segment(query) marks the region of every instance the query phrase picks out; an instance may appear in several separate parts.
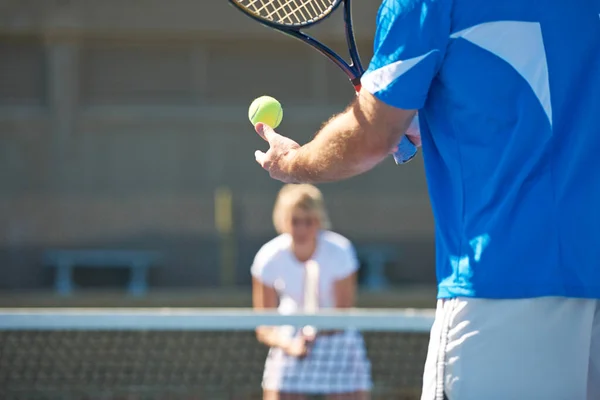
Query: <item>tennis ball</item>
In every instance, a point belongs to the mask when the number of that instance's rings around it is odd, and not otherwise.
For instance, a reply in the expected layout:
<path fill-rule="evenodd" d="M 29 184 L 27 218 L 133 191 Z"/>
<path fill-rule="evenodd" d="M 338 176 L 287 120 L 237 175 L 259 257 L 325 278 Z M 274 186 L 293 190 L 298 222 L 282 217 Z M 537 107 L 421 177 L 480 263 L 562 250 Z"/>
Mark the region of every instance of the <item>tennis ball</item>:
<path fill-rule="evenodd" d="M 273 129 L 277 128 L 282 121 L 283 113 L 282 106 L 275 98 L 268 96 L 261 96 L 252 102 L 249 108 L 248 115 L 250 122 L 254 125 L 261 122 L 269 126 Z"/>

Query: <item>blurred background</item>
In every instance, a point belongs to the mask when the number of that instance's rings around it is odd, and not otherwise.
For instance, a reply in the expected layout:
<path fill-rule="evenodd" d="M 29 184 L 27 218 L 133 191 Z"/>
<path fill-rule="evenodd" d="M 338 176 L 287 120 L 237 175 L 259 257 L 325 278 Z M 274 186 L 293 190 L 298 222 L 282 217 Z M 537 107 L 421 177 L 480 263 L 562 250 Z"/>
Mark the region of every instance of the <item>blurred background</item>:
<path fill-rule="evenodd" d="M 343 73 L 310 47 L 254 23 L 221 0 L 0 0 L 0 326 L 0 398 L 8 400 L 155 399 L 261 399 L 260 382 L 267 348 L 255 340 L 253 320 L 241 318 L 251 305 L 250 266 L 257 250 L 275 235 L 271 215 L 279 184 L 255 163 L 254 150 L 267 148 L 248 122 L 247 109 L 254 97 L 273 95 L 284 105 L 284 119 L 279 131 L 303 143 L 310 139 L 326 119 L 344 109 L 355 93 Z M 405 166 L 397 166 L 391 157 L 371 172 L 340 183 L 321 185 L 335 230 L 353 241 L 360 259 L 358 307 L 392 309 L 371 324 L 372 310 L 339 322 L 342 329 L 353 323 L 363 326 L 375 384 L 374 399 L 417 399 L 432 316 L 409 318 L 398 308 L 430 308 L 435 306 L 434 232 L 421 155 Z M 363 63 L 369 65 L 378 1 L 355 1 L 355 29 Z M 346 50 L 340 13 L 310 31 L 343 55 Z M 164 307 L 194 307 L 207 313 L 179 319 Z M 118 314 L 113 308 L 158 307 L 148 316 Z M 243 308 L 239 320 L 214 310 L 215 306 Z M 82 313 L 73 317 L 54 307 L 77 307 Z M 109 313 L 97 321 L 89 308 L 101 307 Z M 198 321 L 223 322 L 219 328 L 203 328 Z M 26 327 L 15 324 L 14 313 L 22 313 Z M 31 318 L 28 307 L 47 307 Z M 139 328 L 137 317 L 151 324 L 152 329 Z M 180 330 L 168 330 L 169 315 Z M 399 321 L 393 331 L 386 328 L 390 321 Z"/>
<path fill-rule="evenodd" d="M 279 185 L 255 163 L 253 151 L 266 145 L 253 131 L 246 114 L 251 100 L 265 94 L 279 99 L 285 112 L 279 131 L 301 142 L 308 141 L 325 119 L 343 110 L 354 94 L 343 73 L 310 47 L 256 24 L 221 0 L 0 0 L 0 306 L 93 305 L 125 306 L 130 305 L 249 307 L 250 303 L 250 264 L 260 246 L 275 235 L 270 216 Z M 359 305 L 373 307 L 433 307 L 435 299 L 433 225 L 421 155 L 406 166 L 396 166 L 391 157 L 371 172 L 345 182 L 321 185 L 335 230 L 353 240 L 361 260 Z M 371 56 L 378 1 L 357 1 L 354 5 L 355 31 L 365 68 Z M 341 13 L 310 32 L 345 55 Z"/>

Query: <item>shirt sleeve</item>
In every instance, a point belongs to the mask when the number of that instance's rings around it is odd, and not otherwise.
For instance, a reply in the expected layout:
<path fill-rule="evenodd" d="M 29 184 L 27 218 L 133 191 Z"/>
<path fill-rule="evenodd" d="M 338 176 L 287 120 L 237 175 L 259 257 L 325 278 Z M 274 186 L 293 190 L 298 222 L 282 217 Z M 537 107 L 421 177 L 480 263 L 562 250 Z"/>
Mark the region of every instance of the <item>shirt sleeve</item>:
<path fill-rule="evenodd" d="M 338 268 L 336 270 L 335 279 L 340 280 L 345 278 L 356 272 L 359 268 L 359 263 L 354 246 L 350 243 L 342 248 L 339 254 Z"/>
<path fill-rule="evenodd" d="M 251 269 L 251 275 L 265 285 L 272 287 L 274 287 L 277 276 L 275 260 L 277 253 L 267 244 L 259 250 L 254 259 Z"/>
<path fill-rule="evenodd" d="M 425 103 L 431 83 L 437 74 L 443 61 L 450 34 L 450 22 L 451 0 L 384 0 L 379 10 L 377 18 L 377 26 L 374 43 L 374 55 L 367 70 L 361 79 L 362 87 L 387 104 L 401 109 L 421 109 Z"/>

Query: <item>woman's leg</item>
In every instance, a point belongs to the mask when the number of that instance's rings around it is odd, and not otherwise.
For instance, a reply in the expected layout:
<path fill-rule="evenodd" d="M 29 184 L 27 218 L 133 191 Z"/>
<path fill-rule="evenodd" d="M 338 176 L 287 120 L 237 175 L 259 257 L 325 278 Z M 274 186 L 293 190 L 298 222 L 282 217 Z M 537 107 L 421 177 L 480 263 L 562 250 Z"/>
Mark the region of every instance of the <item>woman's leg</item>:
<path fill-rule="evenodd" d="M 307 400 L 306 396 L 302 394 L 290 393 L 284 393 L 276 391 L 266 390 L 263 393 L 263 400 Z"/>
<path fill-rule="evenodd" d="M 365 391 L 358 391 L 356 392 L 345 393 L 337 394 L 333 394 L 326 396 L 326 400 L 370 400 L 370 393 Z"/>

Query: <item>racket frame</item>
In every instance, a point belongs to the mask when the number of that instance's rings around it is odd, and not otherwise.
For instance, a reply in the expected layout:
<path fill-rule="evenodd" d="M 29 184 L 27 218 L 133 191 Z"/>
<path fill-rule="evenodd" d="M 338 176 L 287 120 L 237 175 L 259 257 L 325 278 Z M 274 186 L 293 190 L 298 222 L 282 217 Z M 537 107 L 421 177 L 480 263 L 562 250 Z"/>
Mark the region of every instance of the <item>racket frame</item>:
<path fill-rule="evenodd" d="M 364 73 L 364 69 L 361 63 L 353 29 L 352 15 L 351 10 L 351 0 L 338 0 L 325 15 L 320 18 L 301 25 L 286 25 L 264 19 L 249 11 L 234 0 L 229 0 L 230 5 L 231 4 L 248 16 L 263 25 L 308 44 L 339 67 L 348 77 L 357 92 L 361 89 L 360 79 Z M 303 32 L 301 28 L 308 28 L 321 22 L 331 16 L 334 12 L 343 2 L 343 13 L 345 28 L 345 37 L 351 61 L 350 63 L 340 56 L 329 47 L 315 38 Z"/>
<path fill-rule="evenodd" d="M 305 265 L 304 293 L 303 298 L 303 311 L 307 314 L 315 314 L 319 311 L 320 285 L 320 265 L 314 260 L 308 260 Z M 302 328 L 303 334 L 308 337 L 314 337 L 317 331 L 313 326 L 306 326 Z"/>
<path fill-rule="evenodd" d="M 313 314 L 317 312 L 319 308 L 319 293 L 320 271 L 319 264 L 313 260 L 308 260 L 305 265 L 304 294 L 304 311 L 309 314 Z"/>

